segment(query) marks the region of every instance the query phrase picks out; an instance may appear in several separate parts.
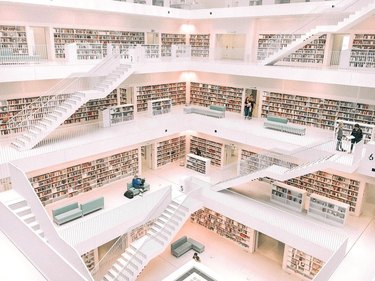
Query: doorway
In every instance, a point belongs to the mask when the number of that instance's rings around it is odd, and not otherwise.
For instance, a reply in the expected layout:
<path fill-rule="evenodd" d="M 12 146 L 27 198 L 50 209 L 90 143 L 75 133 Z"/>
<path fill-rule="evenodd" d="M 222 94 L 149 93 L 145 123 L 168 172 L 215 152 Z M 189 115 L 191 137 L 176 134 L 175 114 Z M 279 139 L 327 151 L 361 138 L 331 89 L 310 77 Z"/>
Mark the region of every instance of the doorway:
<path fill-rule="evenodd" d="M 330 65 L 333 66 L 347 67 L 349 65 L 350 49 L 349 51 L 350 36 L 347 34 L 335 34 L 333 37 L 332 52 L 330 60 Z"/>
<path fill-rule="evenodd" d="M 29 47 L 30 48 L 29 53 L 32 55 L 39 56 L 40 59 L 48 59 L 48 53 L 47 46 L 46 33 L 47 31 L 45 27 L 31 27 L 31 31 L 32 37 L 30 41 L 31 43 Z"/>
<path fill-rule="evenodd" d="M 155 44 L 159 44 L 159 33 L 155 32 L 147 32 L 146 39 L 146 44 L 151 44 L 151 45 Z"/>
<path fill-rule="evenodd" d="M 238 158 L 238 154 L 237 150 L 238 150 L 235 144 L 225 144 L 224 151 L 224 165 L 229 165 L 237 162 Z"/>
<path fill-rule="evenodd" d="M 362 209 L 362 213 L 365 215 L 371 216 L 375 216 L 375 184 L 370 183 L 366 183 L 365 187 L 364 196 L 364 203 Z"/>
<path fill-rule="evenodd" d="M 245 46 L 246 38 L 245 34 L 216 34 L 216 47 L 215 58 L 218 59 L 244 60 L 245 54 Z"/>
<path fill-rule="evenodd" d="M 272 260 L 281 265 L 282 265 L 284 252 L 285 244 L 275 239 L 260 232 L 257 232 L 256 247 L 256 252 Z"/>
<path fill-rule="evenodd" d="M 153 169 L 153 163 L 152 159 L 153 155 L 152 150 L 153 152 L 153 146 L 152 144 L 149 144 L 141 146 L 141 153 L 142 173 L 143 173 L 149 170 Z"/>

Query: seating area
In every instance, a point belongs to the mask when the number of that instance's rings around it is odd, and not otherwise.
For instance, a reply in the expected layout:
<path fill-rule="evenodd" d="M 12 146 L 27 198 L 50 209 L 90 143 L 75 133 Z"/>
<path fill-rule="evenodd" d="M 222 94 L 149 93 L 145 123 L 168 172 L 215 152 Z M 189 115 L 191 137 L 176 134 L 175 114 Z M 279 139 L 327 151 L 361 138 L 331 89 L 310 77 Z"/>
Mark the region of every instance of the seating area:
<path fill-rule="evenodd" d="M 67 205 L 57 209 L 52 210 L 53 220 L 57 225 L 61 225 L 68 222 L 84 216 L 96 211 L 104 208 L 104 197 L 100 197 L 98 198 L 90 201 L 79 205 L 77 202 Z"/>
<path fill-rule="evenodd" d="M 215 105 L 211 105 L 207 108 L 203 107 L 197 107 L 189 106 L 184 108 L 184 113 L 191 114 L 189 113 L 194 113 L 203 115 L 208 116 L 219 118 L 223 118 L 225 117 L 225 113 L 226 107 L 224 106 Z"/>
<path fill-rule="evenodd" d="M 288 123 L 288 119 L 286 118 L 274 116 L 267 116 L 267 118 L 264 122 L 264 127 L 267 128 L 289 133 L 300 135 L 305 135 L 306 129 L 305 127 L 294 124 L 292 124 Z"/>
<path fill-rule="evenodd" d="M 187 252 L 192 249 L 197 252 L 200 253 L 204 252 L 205 247 L 204 245 L 197 241 L 191 238 L 186 237 L 188 236 L 184 236 L 182 237 L 171 244 L 171 251 L 172 255 L 176 257 L 180 257 L 181 256 Z"/>

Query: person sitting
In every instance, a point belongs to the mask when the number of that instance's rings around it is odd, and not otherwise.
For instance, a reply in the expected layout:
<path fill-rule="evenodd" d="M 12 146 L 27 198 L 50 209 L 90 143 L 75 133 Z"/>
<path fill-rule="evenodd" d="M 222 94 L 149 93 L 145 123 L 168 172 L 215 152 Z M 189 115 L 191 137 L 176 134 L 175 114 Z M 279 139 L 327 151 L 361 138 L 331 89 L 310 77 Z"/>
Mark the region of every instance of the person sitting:
<path fill-rule="evenodd" d="M 200 262 L 200 258 L 197 252 L 195 252 L 193 256 L 193 259 L 198 262 Z"/>
<path fill-rule="evenodd" d="M 133 179 L 132 180 L 132 187 L 135 188 L 141 189 L 144 188 L 145 179 L 141 178 L 136 175 L 135 175 Z"/>

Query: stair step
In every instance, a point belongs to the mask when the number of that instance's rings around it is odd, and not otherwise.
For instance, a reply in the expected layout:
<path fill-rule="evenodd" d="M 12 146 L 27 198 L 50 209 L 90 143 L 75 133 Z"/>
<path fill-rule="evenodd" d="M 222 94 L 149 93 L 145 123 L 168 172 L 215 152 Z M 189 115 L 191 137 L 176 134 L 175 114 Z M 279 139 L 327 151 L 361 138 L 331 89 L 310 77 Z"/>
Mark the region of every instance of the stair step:
<path fill-rule="evenodd" d="M 159 236 L 150 235 L 150 233 L 147 233 L 146 235 L 148 238 L 149 239 L 153 241 L 155 241 L 159 244 L 163 246 L 168 242 L 164 240 L 163 239 L 158 237 Z"/>
<path fill-rule="evenodd" d="M 173 216 L 170 214 L 165 212 L 164 211 L 161 215 L 162 218 L 166 218 L 168 222 L 168 224 L 171 223 L 178 225 L 179 223 L 179 218 L 175 216 Z"/>
<path fill-rule="evenodd" d="M 40 229 L 40 224 L 36 221 L 34 221 L 28 224 L 30 228 L 31 227 L 33 230 L 37 231 L 36 230 Z"/>
<path fill-rule="evenodd" d="M 169 235 L 173 235 L 171 234 L 173 233 L 171 228 L 168 228 L 168 224 L 166 227 L 165 224 L 163 224 L 155 222 L 152 228 L 156 229 L 155 230 L 163 232 Z"/>
<path fill-rule="evenodd" d="M 148 257 L 145 254 L 140 251 L 138 251 L 138 249 L 131 245 L 130 246 L 127 250 L 130 255 L 135 256 L 141 256 L 141 257 L 146 259 Z"/>
<path fill-rule="evenodd" d="M 20 216 L 20 217 L 24 222 L 29 223 L 34 222 L 32 221 L 36 220 L 35 215 L 31 213 L 29 214 L 27 214 L 23 216 Z"/>
<path fill-rule="evenodd" d="M 157 229 L 151 228 L 150 228 L 148 232 L 149 236 L 156 237 L 158 239 L 159 239 L 163 240 L 168 241 L 169 237 L 164 233 L 163 233 Z"/>
<path fill-rule="evenodd" d="M 144 264 L 143 263 L 142 259 L 139 258 L 139 257 L 132 255 L 128 252 L 124 252 L 122 255 L 123 259 L 126 260 L 132 260 L 135 264 L 138 263 L 140 265 Z"/>
<path fill-rule="evenodd" d="M 133 262 L 133 260 L 129 259 L 131 260 L 127 260 L 123 257 L 121 257 L 117 260 L 117 264 L 116 263 L 113 265 L 117 265 L 120 268 L 119 270 L 121 270 L 121 268 L 123 268 L 127 265 L 132 267 L 136 270 L 138 270 L 139 266 Z"/>
<path fill-rule="evenodd" d="M 161 221 L 162 224 L 166 226 L 165 227 L 170 229 L 175 230 L 175 228 L 176 224 L 171 224 L 170 221 L 167 221 L 169 220 L 163 217 L 159 217 L 157 220 L 157 221 Z"/>
<path fill-rule="evenodd" d="M 44 237 L 44 233 L 42 229 L 40 228 L 36 230 L 35 229 L 35 233 L 38 235 L 42 237 Z"/>
<path fill-rule="evenodd" d="M 12 210 L 17 210 L 15 209 L 21 208 L 27 206 L 27 202 L 24 198 L 20 197 L 18 197 L 6 202 L 7 206 Z"/>
<path fill-rule="evenodd" d="M 23 216 L 27 214 L 31 213 L 31 208 L 27 205 L 16 209 L 14 209 L 14 212 L 19 216 Z"/>

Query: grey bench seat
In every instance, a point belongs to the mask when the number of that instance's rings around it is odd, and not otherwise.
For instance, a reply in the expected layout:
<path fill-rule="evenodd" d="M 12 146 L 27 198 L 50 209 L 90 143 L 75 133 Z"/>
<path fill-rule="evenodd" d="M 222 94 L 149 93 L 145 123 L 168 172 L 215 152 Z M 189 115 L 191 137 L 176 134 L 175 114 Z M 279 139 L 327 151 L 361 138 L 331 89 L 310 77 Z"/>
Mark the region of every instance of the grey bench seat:
<path fill-rule="evenodd" d="M 82 217 L 83 215 L 82 211 L 79 206 L 77 202 L 76 202 L 60 208 L 52 210 L 53 218 L 54 222 L 59 225 L 74 220 L 74 219 Z"/>
<path fill-rule="evenodd" d="M 189 106 L 184 108 L 184 113 L 190 114 L 191 113 L 199 114 L 212 117 L 219 118 L 224 118 L 225 116 L 225 111 L 201 107 L 193 107 Z"/>

